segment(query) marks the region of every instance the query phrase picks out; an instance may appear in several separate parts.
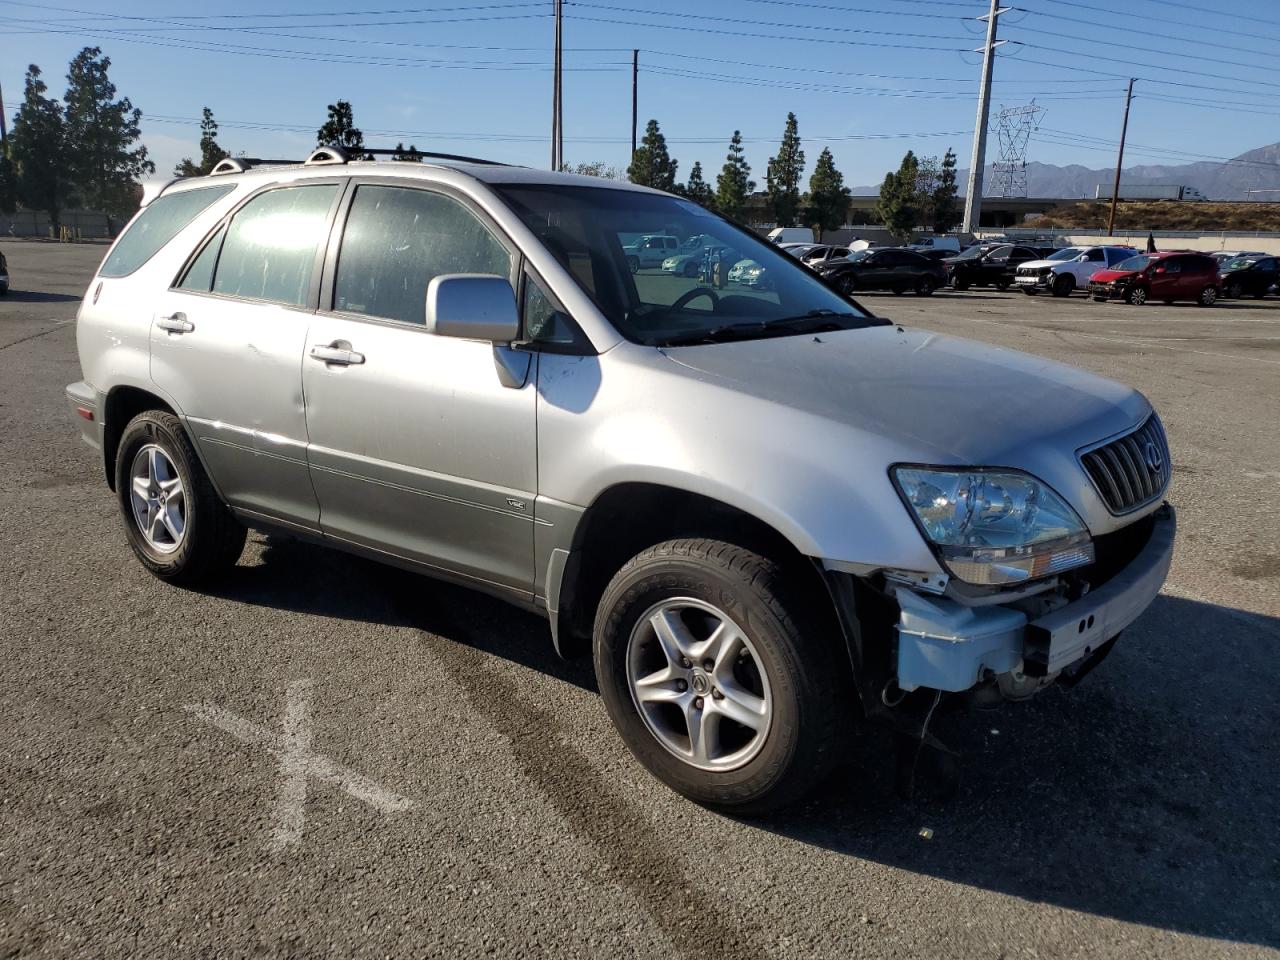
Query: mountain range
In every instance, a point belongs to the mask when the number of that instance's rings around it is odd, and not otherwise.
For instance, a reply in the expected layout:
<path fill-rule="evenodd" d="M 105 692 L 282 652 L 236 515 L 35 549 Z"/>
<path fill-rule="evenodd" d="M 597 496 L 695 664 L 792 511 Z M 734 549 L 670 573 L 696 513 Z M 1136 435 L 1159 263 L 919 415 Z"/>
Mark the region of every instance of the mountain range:
<path fill-rule="evenodd" d="M 1254 195 L 1253 199 L 1280 201 L 1280 142 L 1248 151 L 1227 162 L 1203 161 L 1185 164 L 1125 166 L 1121 182 L 1135 184 L 1176 184 L 1195 187 L 1212 200 L 1245 200 L 1248 191 L 1270 189 L 1278 192 Z M 1093 169 L 1077 164 L 1062 166 L 1037 162 L 1027 163 L 1028 196 L 1038 198 L 1084 199 L 1094 197 L 1097 186 L 1103 184 L 1103 194 L 1108 196 L 1114 176 L 1114 167 Z M 984 182 L 984 195 L 999 196 L 1000 191 L 993 169 L 989 166 Z M 852 187 L 853 195 L 878 195 L 880 185 Z M 958 177 L 961 195 L 967 182 L 968 170 L 959 170 Z"/>

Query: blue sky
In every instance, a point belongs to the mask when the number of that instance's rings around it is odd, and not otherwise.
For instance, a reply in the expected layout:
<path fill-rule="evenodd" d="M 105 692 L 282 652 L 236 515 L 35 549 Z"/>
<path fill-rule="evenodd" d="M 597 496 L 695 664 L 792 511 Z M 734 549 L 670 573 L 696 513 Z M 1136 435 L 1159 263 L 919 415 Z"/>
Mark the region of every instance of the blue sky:
<path fill-rule="evenodd" d="M 328 103 L 347 98 L 370 145 L 408 144 L 538 166 L 549 163 L 552 22 L 550 0 L 219 0 L 114 0 L 0 0 L 0 79 L 10 120 L 21 94 L 25 64 L 38 63 L 55 96 L 65 89 L 66 62 L 83 46 L 96 43 L 111 56 L 114 83 L 144 111 L 144 138 L 162 174 L 196 148 L 201 107 L 213 108 L 224 148 L 254 156 L 300 157 L 311 147 Z M 565 152 L 568 162 L 599 160 L 625 167 L 629 154 L 631 49 L 640 48 L 640 121 L 659 119 L 684 178 L 696 159 L 710 180 L 720 168 L 732 130 L 741 128 L 758 181 L 791 109 L 797 114 L 809 164 L 829 145 L 849 185 L 876 184 L 907 148 L 929 156 L 953 148 L 968 163 L 980 65 L 983 0 L 587 0 L 565 4 Z M 1280 139 L 1280 73 L 1274 70 L 1280 26 L 1274 0 L 1235 0 L 1228 13 L 1192 0 L 1016 0 L 999 21 L 1005 44 L 996 63 L 993 108 L 1036 102 L 1046 108 L 1030 146 L 1029 159 L 1101 167 L 1113 163 L 1127 77 L 1138 76 L 1125 165 L 1225 158 Z"/>

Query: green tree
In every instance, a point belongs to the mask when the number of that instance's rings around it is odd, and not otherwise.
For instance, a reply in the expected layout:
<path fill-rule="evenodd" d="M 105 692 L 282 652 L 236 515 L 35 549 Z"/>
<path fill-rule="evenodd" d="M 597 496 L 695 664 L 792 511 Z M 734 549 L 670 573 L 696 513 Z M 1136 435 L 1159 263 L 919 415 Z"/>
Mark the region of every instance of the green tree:
<path fill-rule="evenodd" d="M 959 223 L 961 215 L 957 202 L 958 187 L 957 178 L 957 158 L 953 150 L 948 149 L 941 163 L 931 199 L 933 230 L 938 233 L 946 233 Z"/>
<path fill-rule="evenodd" d="M 630 182 L 666 191 L 673 191 L 676 186 L 676 175 L 678 163 L 670 157 L 664 136 L 661 132 L 656 119 L 649 119 L 643 139 L 635 151 L 627 170 L 627 176 Z"/>
<path fill-rule="evenodd" d="M 407 152 L 402 142 L 397 142 L 395 152 L 391 157 L 392 161 L 415 162 L 420 162 L 421 158 L 416 155 L 416 145 L 410 144 Z"/>
<path fill-rule="evenodd" d="M 335 146 L 343 148 L 352 158 L 360 158 L 365 148 L 362 131 L 354 126 L 353 109 L 348 101 L 338 100 L 336 104 L 327 105 L 328 114 L 326 121 L 317 131 L 317 146 Z"/>
<path fill-rule="evenodd" d="M 844 184 L 842 174 L 835 168 L 832 154 L 829 149 L 823 148 L 809 182 L 809 190 L 805 212 L 805 222 L 814 229 L 819 242 L 826 231 L 839 229 L 843 224 L 847 215 L 850 192 Z"/>
<path fill-rule="evenodd" d="M 186 177 L 195 177 L 208 175 L 215 165 L 230 154 L 217 143 L 218 126 L 210 108 L 206 106 L 202 111 L 200 147 L 200 158 L 198 163 L 189 158 L 184 158 L 174 169 L 175 176 Z"/>
<path fill-rule="evenodd" d="M 900 241 L 909 240 L 912 229 L 917 225 L 917 179 L 919 171 L 919 162 L 912 151 L 908 151 L 904 157 L 898 171 L 887 173 L 881 188 L 875 212 L 881 223 Z"/>
<path fill-rule="evenodd" d="M 0 213 L 12 214 L 15 210 L 17 201 L 17 191 L 16 172 L 8 152 L 7 143 L 0 143 Z"/>
<path fill-rule="evenodd" d="M 726 161 L 717 179 L 715 198 L 715 207 L 723 216 L 736 220 L 741 219 L 746 207 L 747 201 L 755 186 L 755 182 L 749 179 L 751 168 L 745 157 L 740 131 L 735 130 L 731 140 Z"/>
<path fill-rule="evenodd" d="M 146 146 L 139 145 L 141 112 L 127 98 L 115 99 L 117 90 L 107 74 L 112 61 L 97 47 L 86 47 L 71 61 L 67 75 L 68 87 L 64 98 L 66 155 L 70 178 L 81 204 L 88 208 L 105 212 L 109 218 L 127 218 L 137 207 L 140 177 L 155 172 L 155 164 L 149 160 Z"/>
<path fill-rule="evenodd" d="M 768 198 L 777 226 L 788 227 L 794 226 L 801 209 L 800 183 L 805 164 L 805 158 L 798 132 L 797 118 L 793 112 L 788 114 L 778 154 L 769 160 L 767 181 L 768 187 Z"/>
<path fill-rule="evenodd" d="M 609 180 L 622 181 L 627 179 L 626 173 L 619 168 L 603 161 L 592 161 L 573 164 L 562 164 L 561 172 L 571 173 L 583 176 L 590 176 Z"/>
<path fill-rule="evenodd" d="M 28 208 L 45 211 L 55 229 L 60 223 L 60 213 L 67 203 L 69 191 L 64 114 L 60 102 L 45 96 L 48 87 L 41 78 L 41 69 L 32 63 L 28 68 L 25 80 L 23 101 L 15 117 L 9 141 L 9 155 L 13 165 L 17 200 Z"/>
<path fill-rule="evenodd" d="M 700 161 L 695 161 L 691 169 L 688 180 L 682 191 L 687 198 L 709 209 L 714 207 L 715 197 L 710 185 L 705 181 Z"/>

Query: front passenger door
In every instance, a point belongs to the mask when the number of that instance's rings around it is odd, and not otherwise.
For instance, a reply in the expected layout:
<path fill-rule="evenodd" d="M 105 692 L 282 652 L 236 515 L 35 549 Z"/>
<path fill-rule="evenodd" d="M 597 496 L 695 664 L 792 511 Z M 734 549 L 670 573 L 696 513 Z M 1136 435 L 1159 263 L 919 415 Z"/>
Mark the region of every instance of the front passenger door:
<path fill-rule="evenodd" d="M 320 526 L 325 535 L 486 583 L 531 594 L 533 579 L 533 530 L 536 483 L 535 356 L 483 341 L 433 335 L 425 330 L 425 293 L 431 278 L 448 273 L 495 274 L 513 280 L 516 258 L 493 226 L 462 198 L 430 189 L 363 181 L 353 190 L 339 239 L 333 239 L 320 304 L 302 361 L 312 483 L 320 504 Z"/>

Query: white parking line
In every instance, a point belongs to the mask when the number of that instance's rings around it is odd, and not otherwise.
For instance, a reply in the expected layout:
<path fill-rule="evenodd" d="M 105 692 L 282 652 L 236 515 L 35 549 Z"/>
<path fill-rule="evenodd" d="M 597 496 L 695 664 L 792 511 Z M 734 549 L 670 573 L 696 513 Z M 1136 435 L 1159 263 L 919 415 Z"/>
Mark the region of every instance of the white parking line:
<path fill-rule="evenodd" d="M 314 752 L 311 719 L 311 679 L 292 682 L 287 689 L 283 733 L 279 737 L 269 729 L 207 702 L 187 705 L 183 708 L 197 718 L 229 734 L 244 743 L 261 747 L 279 758 L 279 783 L 277 789 L 273 830 L 267 846 L 277 852 L 288 849 L 300 840 L 305 826 L 305 804 L 309 777 L 336 785 L 353 797 L 388 815 L 406 810 L 414 806 L 413 801 L 384 788 L 375 781 Z"/>

